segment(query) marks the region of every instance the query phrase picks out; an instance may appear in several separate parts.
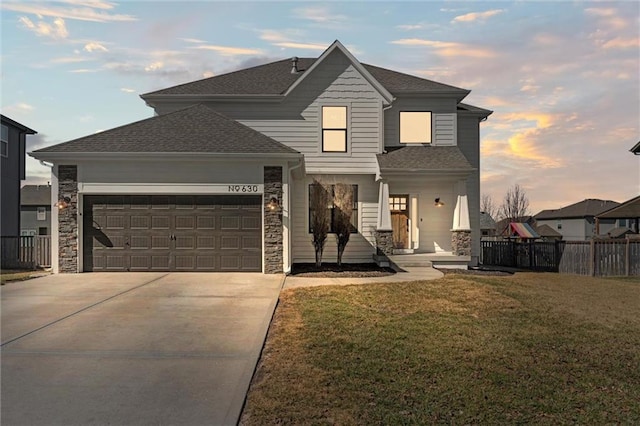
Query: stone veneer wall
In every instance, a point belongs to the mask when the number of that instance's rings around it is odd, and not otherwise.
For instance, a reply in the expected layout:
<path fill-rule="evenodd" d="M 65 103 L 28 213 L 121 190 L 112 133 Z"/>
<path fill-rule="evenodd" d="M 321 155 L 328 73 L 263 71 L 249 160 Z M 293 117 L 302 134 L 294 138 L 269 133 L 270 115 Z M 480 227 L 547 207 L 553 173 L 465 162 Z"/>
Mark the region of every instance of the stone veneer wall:
<path fill-rule="evenodd" d="M 264 239 L 264 272 L 270 274 L 283 273 L 283 227 L 282 204 L 282 167 L 264 167 Z M 274 210 L 269 209 L 269 204 L 272 197 L 275 197 L 278 201 L 279 206 Z"/>
<path fill-rule="evenodd" d="M 460 256 L 471 256 L 471 231 L 452 231 L 452 251 L 453 255 Z"/>
<path fill-rule="evenodd" d="M 58 190 L 59 198 L 67 197 L 71 200 L 67 207 L 58 211 L 58 219 L 59 229 L 58 233 L 59 269 L 59 273 L 78 273 L 78 209 L 77 205 L 78 199 L 77 170 L 77 166 L 73 165 L 60 165 L 58 168 Z"/>
<path fill-rule="evenodd" d="M 375 230 L 376 252 L 377 255 L 393 255 L 393 230 Z"/>

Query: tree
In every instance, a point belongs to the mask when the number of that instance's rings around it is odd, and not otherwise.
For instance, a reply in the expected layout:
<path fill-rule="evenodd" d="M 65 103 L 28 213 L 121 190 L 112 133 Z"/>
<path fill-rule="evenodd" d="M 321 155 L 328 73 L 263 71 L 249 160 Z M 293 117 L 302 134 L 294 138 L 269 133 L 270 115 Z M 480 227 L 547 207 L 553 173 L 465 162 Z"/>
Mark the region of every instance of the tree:
<path fill-rule="evenodd" d="M 529 200 L 523 188 L 519 184 L 515 184 L 508 189 L 499 210 L 499 214 L 503 219 L 507 219 L 510 221 L 517 221 L 529 214 Z"/>
<path fill-rule="evenodd" d="M 481 203 L 480 210 L 490 216 L 492 219 L 497 220 L 498 206 L 494 202 L 490 194 L 483 194 L 481 197 Z"/>
<path fill-rule="evenodd" d="M 352 226 L 351 221 L 353 210 L 354 199 L 353 186 L 342 183 L 334 184 L 334 216 L 333 220 L 334 230 L 336 234 L 337 250 L 337 264 L 341 266 L 343 253 L 349 240 Z"/>
<path fill-rule="evenodd" d="M 319 181 L 314 179 L 310 187 L 310 226 L 312 233 L 312 241 L 315 251 L 316 267 L 319 268 L 322 262 L 322 257 L 324 248 L 329 230 L 331 217 L 329 207 L 331 200 L 330 187 Z"/>

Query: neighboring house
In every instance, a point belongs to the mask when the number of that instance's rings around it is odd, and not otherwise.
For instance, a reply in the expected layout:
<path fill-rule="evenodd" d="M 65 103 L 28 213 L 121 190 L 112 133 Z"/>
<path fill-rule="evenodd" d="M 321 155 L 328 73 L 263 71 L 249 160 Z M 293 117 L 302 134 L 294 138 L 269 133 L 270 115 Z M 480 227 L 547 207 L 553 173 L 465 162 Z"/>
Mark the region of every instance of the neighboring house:
<path fill-rule="evenodd" d="M 634 155 L 640 155 L 640 141 L 634 145 L 630 150 Z"/>
<path fill-rule="evenodd" d="M 21 235 L 51 235 L 51 185 L 24 185 L 21 190 Z"/>
<path fill-rule="evenodd" d="M 33 157 L 53 163 L 53 196 L 60 208 L 53 212 L 54 256 L 54 272 L 188 270 L 288 272 L 293 263 L 315 261 L 309 223 L 309 193 L 314 177 L 329 185 L 346 182 L 354 188 L 354 229 L 343 257 L 344 262 L 372 262 L 374 254 L 394 251 L 455 254 L 473 264 L 477 263 L 480 243 L 479 190 L 479 127 L 492 111 L 461 103 L 470 91 L 359 62 L 338 40 L 317 58 L 291 58 L 147 93 L 140 97 L 154 110 L 154 117 L 33 152 Z M 323 261 L 336 262 L 335 235 L 328 235 Z"/>
<path fill-rule="evenodd" d="M 544 210 L 535 215 L 534 217 L 538 226 L 546 224 L 560 233 L 565 241 L 584 241 L 598 235 L 605 235 L 618 225 L 616 219 L 604 219 L 600 221 L 600 228 L 598 233 L 596 230 L 596 225 L 595 216 L 619 205 L 617 202 L 608 200 L 591 199 L 587 199 L 556 210 Z"/>
<path fill-rule="evenodd" d="M 0 169 L 1 173 L 1 193 L 0 236 L 20 236 L 20 190 L 21 180 L 25 180 L 25 167 L 26 135 L 33 135 L 37 132 L 1 114 L 1 123 L 0 153 L 1 161 Z"/>
<path fill-rule="evenodd" d="M 596 226 L 601 228 L 602 221 L 608 221 L 617 220 L 618 226 L 623 228 L 627 228 L 636 233 L 640 233 L 640 195 L 638 196 L 626 201 L 619 205 L 600 213 L 596 217 Z"/>
<path fill-rule="evenodd" d="M 480 221 L 481 237 L 492 237 L 496 235 L 496 221 L 488 213 L 481 211 L 480 214 Z"/>
<path fill-rule="evenodd" d="M 536 226 L 535 230 L 541 239 L 545 241 L 557 241 L 562 240 L 563 237 L 562 234 L 555 230 L 547 224 Z"/>

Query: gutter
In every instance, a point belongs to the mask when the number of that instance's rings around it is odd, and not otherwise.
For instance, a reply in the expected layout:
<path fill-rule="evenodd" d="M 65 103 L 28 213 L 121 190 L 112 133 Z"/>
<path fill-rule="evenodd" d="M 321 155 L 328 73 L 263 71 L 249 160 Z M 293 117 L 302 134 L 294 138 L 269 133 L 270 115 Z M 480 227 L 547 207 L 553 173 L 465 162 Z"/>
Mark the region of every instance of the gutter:
<path fill-rule="evenodd" d="M 287 159 L 298 159 L 304 154 L 298 153 L 230 153 L 208 152 L 122 152 L 115 153 L 111 152 L 43 152 L 36 151 L 27 153 L 30 157 L 43 161 L 59 162 L 61 160 L 90 160 L 97 161 L 117 159 L 122 160 L 134 160 L 138 161 L 143 160 L 174 160 L 205 161 L 215 159 L 232 159 L 261 160 L 266 158 Z"/>

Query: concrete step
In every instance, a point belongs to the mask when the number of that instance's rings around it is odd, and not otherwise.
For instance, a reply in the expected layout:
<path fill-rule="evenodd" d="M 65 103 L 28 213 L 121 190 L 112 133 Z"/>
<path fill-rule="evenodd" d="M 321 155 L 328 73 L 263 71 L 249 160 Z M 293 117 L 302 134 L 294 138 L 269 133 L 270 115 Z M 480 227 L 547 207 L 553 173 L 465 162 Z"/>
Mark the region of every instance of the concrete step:
<path fill-rule="evenodd" d="M 389 260 L 394 264 L 400 267 L 432 267 L 433 265 L 432 261 L 424 257 L 413 255 L 392 255 L 388 256 Z"/>

